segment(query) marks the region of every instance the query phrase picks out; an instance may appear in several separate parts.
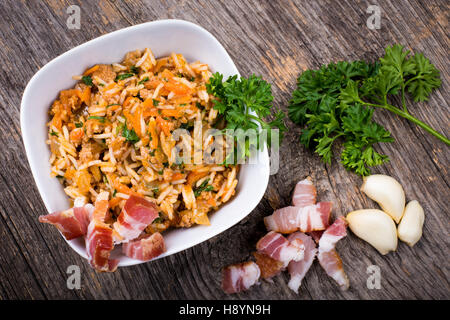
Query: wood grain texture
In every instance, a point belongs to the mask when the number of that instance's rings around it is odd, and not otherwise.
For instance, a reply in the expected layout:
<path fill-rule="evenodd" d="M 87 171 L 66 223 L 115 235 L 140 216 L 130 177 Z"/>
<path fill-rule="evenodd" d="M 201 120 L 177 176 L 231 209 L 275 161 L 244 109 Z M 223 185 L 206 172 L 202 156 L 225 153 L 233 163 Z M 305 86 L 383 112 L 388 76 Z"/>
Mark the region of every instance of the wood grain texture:
<path fill-rule="evenodd" d="M 314 68 L 331 61 L 361 59 L 376 60 L 387 45 L 399 42 L 416 51 L 423 52 L 441 71 L 442 87 L 433 94 L 428 103 L 414 104 L 410 112 L 442 132 L 449 133 L 449 42 L 448 29 L 449 7 L 447 1 L 404 1 L 302 1 L 298 0 L 200 1 L 20 1 L 8 0 L 0 4 L 0 141 L 0 299 L 321 299 L 450 299 L 449 268 L 449 211 L 447 206 L 450 194 L 448 180 L 449 148 L 416 126 L 396 116 L 377 110 L 374 117 L 396 137 L 395 143 L 378 145 L 378 150 L 390 156 L 391 162 L 373 171 L 394 176 L 403 184 L 408 200 L 417 199 L 424 207 L 426 214 L 423 237 L 413 249 L 400 242 L 396 252 L 381 257 L 373 248 L 351 234 L 337 246 L 351 282 L 351 289 L 342 293 L 316 262 L 309 272 L 297 295 L 287 287 L 288 274 L 278 275 L 272 283 L 264 282 L 248 291 L 235 295 L 225 295 L 220 288 L 221 267 L 248 259 L 257 241 L 265 232 L 263 217 L 288 204 L 293 187 L 298 180 L 311 174 L 319 190 L 319 199 L 333 201 L 335 205 L 334 216 L 341 216 L 352 210 L 378 206 L 359 192 L 361 178 L 346 171 L 336 162 L 329 166 L 298 143 L 299 129 L 287 120 L 290 129 L 282 145 L 280 171 L 271 178 L 266 194 L 255 210 L 245 219 L 225 232 L 193 248 L 154 262 L 123 268 L 112 274 L 98 274 L 91 269 L 87 262 L 68 247 L 56 230 L 38 222 L 37 216 L 46 212 L 28 167 L 20 134 L 19 115 L 21 97 L 27 82 L 38 69 L 55 57 L 76 46 L 101 35 L 128 26 L 158 19 L 171 18 L 185 19 L 203 26 L 222 43 L 244 77 L 254 72 L 272 83 L 276 104 L 285 110 L 299 73 L 307 68 Z M 366 27 L 367 7 L 374 2 L 382 9 L 381 30 L 370 30 Z M 74 264 L 80 266 L 82 273 L 81 290 L 67 290 L 67 267 Z M 73 3 L 81 7 L 81 30 L 68 30 L 66 8 Z M 369 265 L 378 265 L 381 270 L 381 290 L 369 290 L 366 285 L 367 277 L 366 270 Z"/>

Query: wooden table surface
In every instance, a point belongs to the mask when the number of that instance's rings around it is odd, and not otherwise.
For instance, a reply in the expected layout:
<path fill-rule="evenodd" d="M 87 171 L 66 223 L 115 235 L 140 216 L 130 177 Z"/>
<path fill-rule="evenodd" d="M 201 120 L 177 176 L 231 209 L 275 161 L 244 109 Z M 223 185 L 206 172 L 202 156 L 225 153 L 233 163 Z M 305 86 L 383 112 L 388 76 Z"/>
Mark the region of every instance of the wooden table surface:
<path fill-rule="evenodd" d="M 20 102 L 24 88 L 35 72 L 49 61 L 68 50 L 96 37 L 128 26 L 158 19 L 175 18 L 188 20 L 203 26 L 223 44 L 244 77 L 256 72 L 272 83 L 275 103 L 285 110 L 299 73 L 308 68 L 316 68 L 331 61 L 363 59 L 373 60 L 382 55 L 384 47 L 398 42 L 423 53 L 441 70 L 442 87 L 433 94 L 428 103 L 413 104 L 412 113 L 449 137 L 449 43 L 448 28 L 449 6 L 446 0 L 350 1 L 293 1 L 289 0 L 221 1 L 59 1 L 21 1 L 11 0 L 0 3 L 0 84 L 0 242 L 0 299 L 332 299 L 449 299 L 449 212 L 448 208 L 449 192 L 448 178 L 449 148 L 416 126 L 394 115 L 377 110 L 374 117 L 389 130 L 397 140 L 393 143 L 377 145 L 377 149 L 391 157 L 391 162 L 373 171 L 392 175 L 402 183 L 408 200 L 417 199 L 424 207 L 426 214 L 423 237 L 413 249 L 400 242 L 397 251 L 384 256 L 352 234 L 340 242 L 338 248 L 351 283 L 351 289 L 342 293 L 316 262 L 308 273 L 298 295 L 287 288 L 288 275 L 284 273 L 243 293 L 228 296 L 220 290 L 221 267 L 248 259 L 257 241 L 264 233 L 263 217 L 288 204 L 293 187 L 298 180 L 310 174 L 319 188 L 319 199 L 333 201 L 335 205 L 334 215 L 339 216 L 356 209 L 378 206 L 360 193 L 361 177 L 344 170 L 336 161 L 329 167 L 298 143 L 299 128 L 287 121 L 290 130 L 281 148 L 281 170 L 271 177 L 264 198 L 250 215 L 229 230 L 197 246 L 166 258 L 132 267 L 121 268 L 113 274 L 97 273 L 65 243 L 56 229 L 39 223 L 37 217 L 46 211 L 30 172 L 21 138 L 19 119 Z M 81 270 L 81 290 L 71 290 L 66 287 L 68 265 L 78 265 Z M 67 26 L 67 6 L 77 4 L 81 10 L 81 29 L 72 31 Z M 375 1 L 381 9 L 381 29 L 370 30 L 365 24 L 370 15 L 366 10 Z M 379 266 L 381 273 L 381 289 L 367 289 L 367 268 L 370 264 Z"/>

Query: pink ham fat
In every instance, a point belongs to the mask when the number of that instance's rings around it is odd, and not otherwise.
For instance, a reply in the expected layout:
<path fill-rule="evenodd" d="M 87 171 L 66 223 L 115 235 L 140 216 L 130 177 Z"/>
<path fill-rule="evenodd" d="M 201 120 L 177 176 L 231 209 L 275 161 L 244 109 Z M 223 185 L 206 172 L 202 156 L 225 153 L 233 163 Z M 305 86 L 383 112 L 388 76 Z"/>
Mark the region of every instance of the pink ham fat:
<path fill-rule="evenodd" d="M 223 269 L 222 274 L 222 289 L 228 294 L 240 292 L 248 289 L 256 283 L 257 283 L 261 273 L 259 268 L 257 264 L 252 261 L 231 265 Z"/>
<path fill-rule="evenodd" d="M 143 261 L 147 261 L 153 259 L 161 254 L 166 251 L 164 240 L 160 233 L 153 233 L 155 234 L 148 235 L 136 240 L 131 241 L 127 243 L 123 244 L 122 249 L 123 253 L 128 257 Z"/>
<path fill-rule="evenodd" d="M 291 233 L 297 231 L 308 232 L 326 229 L 328 227 L 331 213 L 332 206 L 332 202 L 320 202 L 316 204 L 303 207 L 296 207 L 290 206 L 276 210 L 273 214 L 264 218 L 265 224 L 268 230 L 284 233 Z"/>
<path fill-rule="evenodd" d="M 130 196 L 126 202 L 117 220 L 113 225 L 116 232 L 125 240 L 132 240 L 138 237 L 142 232 L 152 221 L 158 217 L 158 212 L 156 206 L 152 203 L 143 198 L 135 196 Z"/>

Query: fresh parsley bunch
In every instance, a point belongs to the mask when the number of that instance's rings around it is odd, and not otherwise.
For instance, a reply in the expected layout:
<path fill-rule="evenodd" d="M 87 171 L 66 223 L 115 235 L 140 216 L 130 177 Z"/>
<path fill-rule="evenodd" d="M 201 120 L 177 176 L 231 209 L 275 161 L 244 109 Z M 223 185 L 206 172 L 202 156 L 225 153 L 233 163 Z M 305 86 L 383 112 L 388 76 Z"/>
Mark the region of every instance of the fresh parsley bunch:
<path fill-rule="evenodd" d="M 410 56 L 410 51 L 405 51 L 403 46 L 397 44 L 385 49 L 385 55 L 373 64 L 362 61 L 330 63 L 317 70 L 308 70 L 302 73 L 297 81 L 297 88 L 294 92 L 288 109 L 290 120 L 304 127 L 299 140 L 308 148 L 313 148 L 322 158 L 324 162 L 331 163 L 333 143 L 340 137 L 343 141 L 343 149 L 341 153 L 341 161 L 345 168 L 363 176 L 370 174 L 370 167 L 380 165 L 389 160 L 387 156 L 376 152 L 373 147 L 377 142 L 392 142 L 393 138 L 385 128 L 372 120 L 374 108 L 383 108 L 407 119 L 415 123 L 447 144 L 450 144 L 450 140 L 410 114 L 407 109 L 405 99 L 406 92 L 410 93 L 415 101 L 425 101 L 433 90 L 440 86 L 439 71 L 420 53 Z M 390 104 L 388 98 L 401 93 L 402 108 Z"/>
<path fill-rule="evenodd" d="M 271 90 L 271 85 L 256 75 L 252 75 L 246 78 L 234 76 L 230 76 L 227 80 L 223 81 L 223 75 L 219 73 L 214 73 L 206 85 L 208 93 L 215 96 L 214 105 L 214 109 L 218 110 L 220 119 L 215 123 L 220 124 L 223 120 L 224 125 L 222 129 L 225 134 L 227 130 L 233 130 L 242 129 L 242 133 L 249 129 L 254 129 L 257 134 L 256 143 L 247 139 L 239 140 L 239 131 L 234 133 L 236 156 L 233 163 L 237 163 L 250 155 L 250 151 L 254 148 L 259 149 L 262 147 L 259 143 L 259 137 L 260 129 L 268 129 L 267 143 L 270 145 L 271 138 L 270 133 L 270 129 L 279 128 L 279 136 L 281 141 L 284 133 L 287 129 L 283 121 L 284 114 L 281 110 L 277 110 L 272 121 L 263 120 L 268 116 L 272 114 L 273 104 L 272 106 L 273 98 Z M 239 141 L 244 141 L 244 145 L 238 145 Z M 230 159 L 225 159 L 228 164 Z"/>

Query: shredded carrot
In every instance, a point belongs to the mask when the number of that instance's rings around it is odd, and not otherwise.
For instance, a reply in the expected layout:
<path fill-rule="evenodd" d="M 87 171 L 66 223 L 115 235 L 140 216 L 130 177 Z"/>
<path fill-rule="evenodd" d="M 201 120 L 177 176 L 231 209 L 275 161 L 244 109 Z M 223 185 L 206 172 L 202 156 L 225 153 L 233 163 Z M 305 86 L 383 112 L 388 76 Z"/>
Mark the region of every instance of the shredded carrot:
<path fill-rule="evenodd" d="M 91 88 L 88 86 L 87 86 L 80 95 L 80 97 L 81 101 L 86 103 L 86 105 L 90 105 L 91 92 Z"/>
<path fill-rule="evenodd" d="M 139 105 L 139 108 L 138 106 L 133 114 L 132 114 L 128 111 L 130 110 L 124 110 L 124 112 L 123 112 L 127 120 L 127 121 L 131 126 L 139 137 L 142 137 L 141 129 L 141 125 L 140 118 L 142 113 L 142 109 Z"/>
<path fill-rule="evenodd" d="M 130 106 L 132 102 L 139 102 L 141 101 L 137 98 L 133 97 L 130 97 L 126 98 L 123 104 L 123 107 L 124 109 L 129 107 Z"/>
<path fill-rule="evenodd" d="M 62 130 L 62 120 L 59 113 L 57 115 L 56 113 L 51 122 L 52 125 L 60 131 Z"/>
<path fill-rule="evenodd" d="M 144 86 L 149 89 L 154 89 L 161 83 L 163 83 L 160 80 L 156 79 L 154 80 L 152 80 L 145 82 Z"/>
<path fill-rule="evenodd" d="M 81 170 L 76 173 L 76 178 L 75 176 L 77 186 L 80 191 L 80 192 L 85 193 L 89 192 L 91 185 L 90 180 L 91 182 L 91 175 L 86 171 L 88 170 Z"/>
<path fill-rule="evenodd" d="M 161 78 L 166 78 L 168 80 L 174 77 L 174 74 L 170 71 L 168 69 L 164 69 L 164 71 L 160 73 Z"/>
<path fill-rule="evenodd" d="M 112 209 L 113 208 L 119 205 L 119 204 L 122 199 L 117 197 L 115 197 L 109 200 L 109 205 Z"/>
<path fill-rule="evenodd" d="M 99 65 L 96 65 L 86 70 L 83 74 L 85 76 L 92 74 L 94 72 L 99 69 Z"/>
<path fill-rule="evenodd" d="M 178 95 L 187 95 L 191 93 L 193 91 L 189 87 L 182 83 L 178 83 L 171 81 L 164 83 L 164 85 L 165 89 L 169 91 L 173 92 Z"/>
<path fill-rule="evenodd" d="M 170 100 L 172 104 L 177 105 L 181 104 L 185 104 L 189 103 L 192 99 L 192 96 L 190 95 L 184 95 L 180 96 L 177 96 L 173 98 Z"/>
<path fill-rule="evenodd" d="M 185 175 L 179 172 L 177 172 L 173 174 L 171 180 L 171 181 L 175 181 L 178 180 L 183 179 Z"/>
<path fill-rule="evenodd" d="M 116 86 L 116 83 L 113 82 L 109 84 L 105 87 L 104 87 L 102 91 L 106 91 L 110 89 L 111 89 Z"/>
<path fill-rule="evenodd" d="M 84 131 L 83 128 L 76 128 L 72 130 L 69 135 L 70 140 L 74 142 L 80 142 L 84 135 Z"/>
<path fill-rule="evenodd" d="M 204 177 L 209 173 L 207 172 L 203 172 L 193 171 L 191 172 L 190 172 L 187 179 L 187 183 L 192 186 L 192 185 L 200 179 Z"/>
<path fill-rule="evenodd" d="M 217 204 L 214 198 L 211 198 L 207 200 L 207 203 L 212 206 L 217 206 Z"/>
<path fill-rule="evenodd" d="M 157 124 L 162 131 L 163 131 L 166 136 L 169 136 L 171 134 L 170 129 L 170 123 L 159 116 L 157 116 L 156 119 Z"/>
<path fill-rule="evenodd" d="M 143 107 L 151 107 L 155 106 L 153 104 L 153 100 L 150 96 L 150 98 L 147 98 L 142 104 Z"/>
<path fill-rule="evenodd" d="M 125 185 L 119 182 L 118 179 L 114 179 L 113 182 L 113 186 L 118 192 L 130 195 L 142 196 L 139 192 L 135 192 Z"/>
<path fill-rule="evenodd" d="M 64 176 L 67 179 L 71 179 L 75 177 L 76 171 L 73 167 L 71 167 L 67 169 Z"/>
<path fill-rule="evenodd" d="M 183 115 L 179 110 L 173 109 L 163 109 L 162 111 L 162 115 L 165 116 L 179 118 L 183 116 Z"/>
<path fill-rule="evenodd" d="M 144 119 L 145 118 L 146 118 L 150 116 L 155 117 L 159 115 L 158 109 L 150 107 L 146 107 L 143 112 Z"/>
<path fill-rule="evenodd" d="M 150 145 L 151 149 L 155 150 L 158 146 L 158 140 L 159 142 L 158 136 L 156 130 L 156 123 L 154 118 L 151 118 L 149 122 L 148 130 L 152 139 L 151 138 Z"/>

